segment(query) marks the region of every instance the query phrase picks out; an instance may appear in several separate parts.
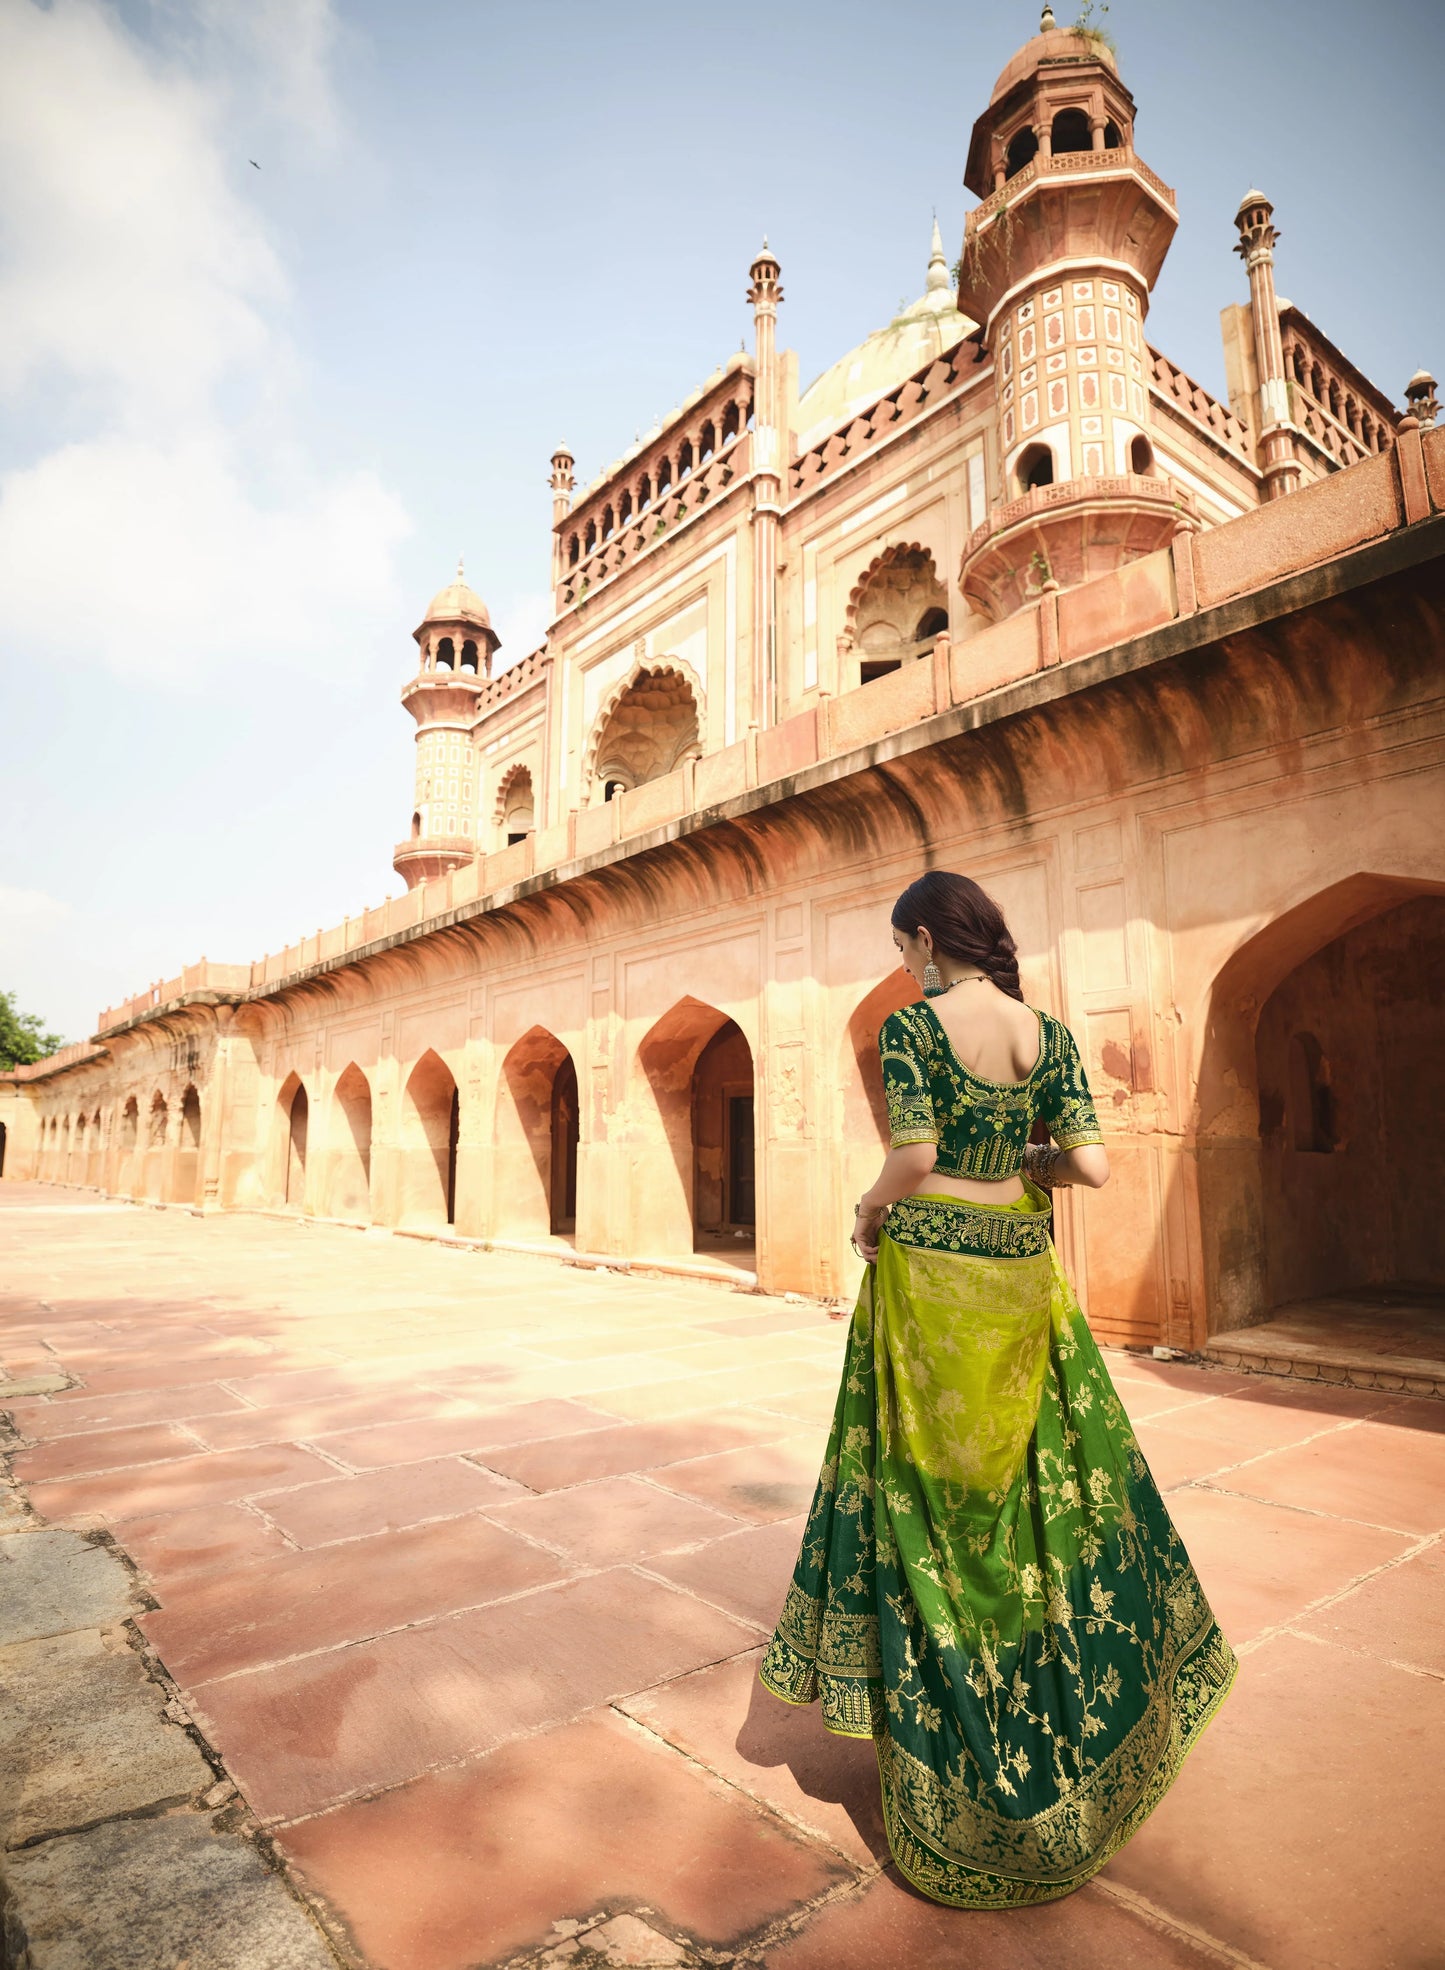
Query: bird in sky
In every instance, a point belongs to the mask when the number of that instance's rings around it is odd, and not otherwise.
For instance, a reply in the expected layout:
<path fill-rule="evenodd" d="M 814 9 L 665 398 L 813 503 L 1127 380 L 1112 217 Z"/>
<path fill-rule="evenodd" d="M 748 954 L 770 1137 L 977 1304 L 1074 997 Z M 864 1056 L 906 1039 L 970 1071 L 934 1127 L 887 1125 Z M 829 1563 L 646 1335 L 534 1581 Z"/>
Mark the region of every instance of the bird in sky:
<path fill-rule="evenodd" d="M 253 168 L 259 169 L 261 168 L 258 162 L 252 158 L 247 161 L 252 164 Z"/>

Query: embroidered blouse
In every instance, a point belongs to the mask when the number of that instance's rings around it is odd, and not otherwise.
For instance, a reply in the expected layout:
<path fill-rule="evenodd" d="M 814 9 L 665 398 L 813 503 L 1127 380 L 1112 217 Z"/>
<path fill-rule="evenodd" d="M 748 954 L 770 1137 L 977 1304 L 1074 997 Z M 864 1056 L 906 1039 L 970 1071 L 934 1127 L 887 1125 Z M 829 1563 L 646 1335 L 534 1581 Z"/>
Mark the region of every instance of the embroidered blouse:
<path fill-rule="evenodd" d="M 936 1014 L 925 999 L 892 1014 L 881 1027 L 879 1044 L 892 1147 L 919 1142 L 937 1143 L 936 1174 L 988 1180 L 1005 1180 L 1022 1169 L 1023 1151 L 1035 1119 L 1042 1119 L 1061 1149 L 1103 1141 L 1078 1048 L 1068 1027 L 1050 1014 L 1034 1008 L 1041 1029 L 1039 1057 L 1029 1075 L 1020 1082 L 992 1082 L 975 1075 L 961 1062 Z"/>

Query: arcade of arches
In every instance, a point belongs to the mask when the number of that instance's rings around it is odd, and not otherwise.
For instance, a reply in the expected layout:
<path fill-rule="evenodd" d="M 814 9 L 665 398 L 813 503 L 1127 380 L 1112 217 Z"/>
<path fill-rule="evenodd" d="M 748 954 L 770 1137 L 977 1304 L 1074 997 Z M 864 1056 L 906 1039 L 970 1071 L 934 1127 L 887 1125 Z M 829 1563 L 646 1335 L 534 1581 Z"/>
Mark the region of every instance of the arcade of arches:
<path fill-rule="evenodd" d="M 884 1136 L 875 1039 L 885 1016 L 913 996 L 887 928 L 892 901 L 923 865 L 967 868 L 997 898 L 1017 938 L 1025 998 L 1065 1017 L 1078 1038 L 1106 1132 L 1113 1174 L 1104 1190 L 1057 1200 L 1055 1236 L 1097 1332 L 1113 1343 L 1201 1348 L 1313 1307 L 1318 1320 L 1359 1321 L 1361 1295 L 1437 1297 L 1445 1286 L 1434 1151 L 1445 1097 L 1445 874 L 1434 832 L 1420 824 L 1438 786 L 1438 608 L 1409 571 L 1377 606 L 1332 588 L 1308 607 L 1213 645 L 1070 690 L 1058 671 L 1004 716 L 915 741 L 909 735 L 599 854 L 309 971 L 134 1012 L 91 1047 L 0 1088 L 6 1176 L 90 1184 L 118 1195 L 218 1209 L 279 1210 L 632 1263 L 697 1268 L 774 1290 L 850 1298 L 859 1274 L 848 1244 L 853 1202 L 874 1176 Z M 692 743 L 681 692 L 669 685 L 667 747 Z M 901 628 L 924 595 L 903 582 Z"/>

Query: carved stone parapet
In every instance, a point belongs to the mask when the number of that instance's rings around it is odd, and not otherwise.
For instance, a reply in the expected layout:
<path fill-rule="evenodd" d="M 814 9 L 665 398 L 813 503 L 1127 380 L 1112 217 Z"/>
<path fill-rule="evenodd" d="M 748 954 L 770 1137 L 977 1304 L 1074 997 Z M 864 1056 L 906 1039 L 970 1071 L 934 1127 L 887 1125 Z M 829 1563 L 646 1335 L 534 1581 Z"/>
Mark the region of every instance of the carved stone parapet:
<path fill-rule="evenodd" d="M 1001 507 L 968 538 L 962 558 L 958 585 L 973 609 L 991 622 L 1000 622 L 1038 599 L 1050 582 L 1070 589 L 1169 545 L 1177 532 L 1194 530 L 1200 524 L 1192 496 L 1166 478 L 1127 476 L 1081 479 L 1035 488 Z"/>

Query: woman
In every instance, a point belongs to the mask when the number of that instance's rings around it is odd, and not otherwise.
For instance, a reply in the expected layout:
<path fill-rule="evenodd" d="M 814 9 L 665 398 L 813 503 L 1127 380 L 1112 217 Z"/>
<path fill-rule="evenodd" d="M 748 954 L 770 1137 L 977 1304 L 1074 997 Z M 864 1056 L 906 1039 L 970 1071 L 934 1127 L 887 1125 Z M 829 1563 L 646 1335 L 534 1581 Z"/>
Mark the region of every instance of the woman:
<path fill-rule="evenodd" d="M 827 1729 L 876 1742 L 888 1839 L 900 1871 L 930 1898 L 959 1907 L 1008 1907 L 1056 1899 L 1084 1883 L 1131 1835 L 1158 1802 L 1231 1683 L 1236 1665 L 1157 1491 L 1050 1241 L 1048 1190 L 1059 1183 L 1101 1187 L 1109 1167 L 1076 1043 L 1063 1023 L 1023 1004 L 1014 943 L 995 904 L 967 877 L 932 871 L 903 892 L 892 915 L 895 944 L 926 997 L 886 1020 L 879 1039 L 892 1145 L 878 1180 L 857 1205 L 853 1246 L 867 1262 L 825 1461 L 785 1606 L 760 1671 L 765 1688 L 792 1704 L 819 1699 Z M 1041 1122 L 1054 1144 L 1028 1140 Z"/>

